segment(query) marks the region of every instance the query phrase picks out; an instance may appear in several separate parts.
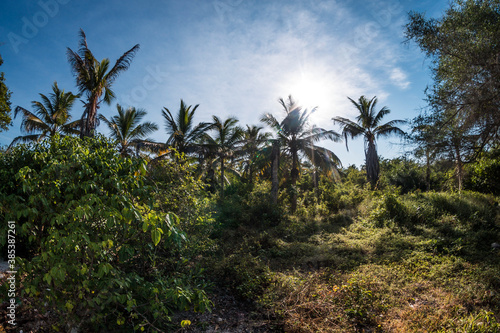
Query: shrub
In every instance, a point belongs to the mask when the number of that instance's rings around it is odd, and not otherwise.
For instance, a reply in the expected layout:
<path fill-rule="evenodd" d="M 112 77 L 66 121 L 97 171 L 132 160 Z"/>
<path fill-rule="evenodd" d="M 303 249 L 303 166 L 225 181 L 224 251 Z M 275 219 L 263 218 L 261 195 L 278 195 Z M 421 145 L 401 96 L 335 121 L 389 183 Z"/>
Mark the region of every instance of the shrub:
<path fill-rule="evenodd" d="M 465 185 L 470 189 L 484 193 L 489 193 L 499 195 L 500 193 L 500 149 L 497 149 L 485 154 L 475 163 L 469 167 L 469 178 Z"/>
<path fill-rule="evenodd" d="M 179 228 L 179 220 L 176 215 L 155 209 L 154 187 L 145 185 L 146 163 L 140 159 L 121 158 L 110 142 L 102 138 L 82 140 L 70 137 L 56 137 L 33 146 L 17 146 L 11 153 L 0 156 L 1 186 L 0 199 L 4 221 L 11 220 L 16 221 L 20 247 L 25 250 L 19 261 L 23 287 L 20 295 L 33 298 L 38 309 L 50 310 L 59 321 L 51 329 L 65 331 L 77 326 L 81 330 L 105 330 L 128 326 L 129 330 L 168 324 L 170 315 L 176 310 L 192 306 L 197 310 L 207 309 L 208 302 L 199 273 L 188 271 L 178 252 L 181 244 L 187 240 Z M 6 226 L 2 225 L 1 235 L 5 235 Z M 0 243 L 5 246 L 5 236 Z"/>

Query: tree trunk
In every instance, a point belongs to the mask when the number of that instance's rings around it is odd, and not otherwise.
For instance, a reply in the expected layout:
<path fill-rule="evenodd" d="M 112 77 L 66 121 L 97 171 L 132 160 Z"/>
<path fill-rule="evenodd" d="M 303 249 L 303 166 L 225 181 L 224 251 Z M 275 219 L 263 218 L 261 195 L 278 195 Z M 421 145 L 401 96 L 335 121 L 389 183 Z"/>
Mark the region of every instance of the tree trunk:
<path fill-rule="evenodd" d="M 292 213 L 296 211 L 297 205 L 297 196 L 296 183 L 299 175 L 298 166 L 298 158 L 297 151 L 293 146 L 291 151 L 292 155 L 292 168 L 291 172 L 292 190 L 292 196 L 291 209 Z"/>
<path fill-rule="evenodd" d="M 82 116 L 80 135 L 81 138 L 86 137 L 94 137 L 94 132 L 96 125 L 96 118 L 98 106 L 97 100 L 98 101 L 96 97 L 92 97 L 88 104 L 87 103 L 86 109 L 84 115 L 86 115 L 85 122 Z"/>
<path fill-rule="evenodd" d="M 375 144 L 373 141 L 368 141 L 368 145 L 367 149 L 365 153 L 366 163 L 367 179 L 370 183 L 372 189 L 374 189 L 378 180 L 379 176 L 379 164 L 377 152 Z"/>
<path fill-rule="evenodd" d="M 271 193 L 272 200 L 274 204 L 277 204 L 278 200 L 278 191 L 279 183 L 278 178 L 279 162 L 280 148 L 279 143 L 280 142 L 277 141 L 273 142 L 272 151 L 272 161 L 271 176 L 272 180 Z"/>
<path fill-rule="evenodd" d="M 430 179 L 431 175 L 430 162 L 430 152 L 428 147 L 426 150 L 426 190 L 429 191 L 430 191 L 431 185 Z"/>
<path fill-rule="evenodd" d="M 456 167 L 458 183 L 458 188 L 459 194 L 462 190 L 463 186 L 463 164 L 459 147 L 458 145 L 455 145 L 456 163 Z"/>
<path fill-rule="evenodd" d="M 225 199 L 224 198 L 224 159 L 221 155 L 221 200 Z"/>
<path fill-rule="evenodd" d="M 249 163 L 249 183 L 252 184 L 253 184 L 253 158 L 251 158 L 248 163 Z M 253 157 L 255 156 L 255 155 L 254 153 L 249 156 Z"/>
<path fill-rule="evenodd" d="M 316 199 L 319 200 L 319 175 L 317 170 L 315 167 L 313 175 L 313 181 L 315 193 Z"/>

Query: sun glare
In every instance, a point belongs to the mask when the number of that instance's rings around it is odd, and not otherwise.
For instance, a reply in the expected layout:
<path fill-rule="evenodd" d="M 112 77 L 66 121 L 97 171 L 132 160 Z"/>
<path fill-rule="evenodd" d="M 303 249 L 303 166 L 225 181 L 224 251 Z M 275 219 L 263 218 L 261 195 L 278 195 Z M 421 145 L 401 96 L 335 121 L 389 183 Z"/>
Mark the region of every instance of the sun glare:
<path fill-rule="evenodd" d="M 319 108 L 310 117 L 311 122 L 319 125 L 318 121 L 322 120 L 323 116 L 329 107 L 329 98 L 332 94 L 332 91 L 329 91 L 330 88 L 328 83 L 323 80 L 306 76 L 308 75 L 302 75 L 290 86 L 290 93 L 301 106 L 310 110 L 315 107 Z"/>

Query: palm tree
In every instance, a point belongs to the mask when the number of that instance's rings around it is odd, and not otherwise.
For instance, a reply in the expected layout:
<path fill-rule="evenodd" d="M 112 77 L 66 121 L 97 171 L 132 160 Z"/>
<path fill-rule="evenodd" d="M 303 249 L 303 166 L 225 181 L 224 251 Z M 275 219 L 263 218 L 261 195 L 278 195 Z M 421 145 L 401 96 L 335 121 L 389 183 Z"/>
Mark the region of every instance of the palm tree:
<path fill-rule="evenodd" d="M 194 120 L 194 115 L 199 105 L 191 106 L 187 106 L 181 98 L 179 110 L 175 117 L 172 114 L 165 106 L 161 112 L 165 120 L 165 130 L 169 136 L 165 146 L 174 148 L 181 153 L 193 153 L 197 148 L 197 141 L 206 131 L 209 125 L 210 124 L 204 122 L 194 125 L 193 118 Z"/>
<path fill-rule="evenodd" d="M 238 147 L 242 143 L 243 131 L 241 127 L 237 126 L 238 121 L 235 117 L 230 117 L 223 121 L 223 120 L 216 116 L 213 116 L 213 123 L 211 123 L 208 129 L 216 132 L 214 138 L 207 133 L 204 133 L 201 139 L 203 143 L 202 145 L 206 150 L 208 155 L 216 156 L 220 165 L 221 183 L 221 199 L 224 199 L 224 193 L 225 171 L 226 167 L 225 162 L 228 158 L 233 158 Z"/>
<path fill-rule="evenodd" d="M 67 47 L 67 56 L 73 73 L 76 78 L 79 94 L 86 94 L 85 109 L 82 118 L 81 137 L 88 136 L 93 137 L 97 123 L 97 111 L 102 101 L 110 105 L 115 96 L 114 92 L 111 89 L 112 85 L 120 73 L 128 69 L 132 60 L 139 48 L 139 44 L 136 45 L 122 55 L 116 62 L 114 66 L 110 69 L 110 60 L 106 58 L 99 62 L 94 56 L 88 47 L 84 31 L 80 29 L 80 40 L 78 53 Z"/>
<path fill-rule="evenodd" d="M 99 115 L 99 119 L 107 125 L 111 132 L 111 137 L 117 141 L 121 155 L 123 156 L 127 156 L 131 154 L 130 147 L 136 147 L 137 151 L 140 143 L 150 134 L 158 129 L 158 127 L 155 123 L 149 122 L 140 123 L 143 118 L 147 113 L 145 110 L 132 107 L 125 110 L 123 107 L 117 104 L 118 115 L 113 116 L 110 121 L 104 115 Z"/>
<path fill-rule="evenodd" d="M 21 112 L 23 116 L 23 120 L 21 124 L 21 130 L 28 135 L 16 137 L 9 146 L 10 147 L 19 142 L 37 142 L 48 136 L 53 136 L 57 133 L 64 135 L 74 134 L 78 134 L 80 122 L 79 120 L 71 122 L 71 116 L 69 112 L 76 100 L 79 96 L 60 89 L 55 81 L 52 87 L 53 92 L 48 97 L 42 94 L 40 96 L 42 101 L 32 101 L 32 106 L 35 111 L 34 113 L 20 106 L 16 106 L 14 117 Z"/>
<path fill-rule="evenodd" d="M 241 147 L 241 151 L 242 155 L 246 155 L 248 157 L 243 161 L 244 167 L 244 172 L 248 174 L 249 180 L 251 183 L 253 180 L 253 176 L 257 162 L 257 158 L 259 154 L 263 149 L 265 145 L 269 143 L 272 136 L 272 134 L 268 132 L 264 133 L 261 132 L 263 128 L 262 126 L 251 125 L 253 126 L 246 125 L 246 128 L 243 133 L 243 146 Z"/>
<path fill-rule="evenodd" d="M 317 146 L 314 143 L 324 139 L 332 140 L 336 142 L 340 140 L 340 135 L 333 131 L 309 125 L 309 118 L 312 113 L 316 111 L 316 107 L 311 110 L 303 109 L 289 96 L 287 102 L 280 97 L 279 102 L 286 114 L 285 118 L 280 122 L 270 113 L 263 116 L 260 120 L 272 128 L 275 132 L 280 146 L 292 161 L 290 176 L 292 187 L 296 185 L 297 180 L 299 176 L 299 153 L 311 161 L 312 164 L 319 167 L 325 171 L 335 172 L 337 168 L 341 163 L 337 156 L 331 151 L 325 148 Z M 293 195 L 292 202 L 292 211 L 295 211 L 297 202 L 296 194 Z"/>
<path fill-rule="evenodd" d="M 407 123 L 402 120 L 393 120 L 381 125 L 380 123 L 383 117 L 391 112 L 385 106 L 377 112 L 375 110 L 377 99 L 375 95 L 370 101 L 365 96 L 361 96 L 357 102 L 348 97 L 359 112 L 355 122 L 343 117 L 335 117 L 331 119 L 336 123 L 339 123 L 342 129 L 342 133 L 346 142 L 346 147 L 348 150 L 347 141 L 348 135 L 353 139 L 359 136 L 363 136 L 365 141 L 365 160 L 367 175 L 367 179 L 371 184 L 374 189 L 379 177 L 379 160 L 376 147 L 376 139 L 393 134 L 404 136 L 406 134 L 399 128 L 395 125 Z"/>

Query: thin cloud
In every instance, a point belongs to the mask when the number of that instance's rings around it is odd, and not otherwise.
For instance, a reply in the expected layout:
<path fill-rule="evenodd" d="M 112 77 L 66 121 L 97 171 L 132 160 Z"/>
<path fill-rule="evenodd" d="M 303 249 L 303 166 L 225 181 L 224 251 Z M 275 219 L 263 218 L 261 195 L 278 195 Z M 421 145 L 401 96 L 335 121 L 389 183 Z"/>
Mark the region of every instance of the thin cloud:
<path fill-rule="evenodd" d="M 404 90 L 409 88 L 410 84 L 410 83 L 407 78 L 407 76 L 403 71 L 402 69 L 398 68 L 393 68 L 390 74 L 390 79 L 393 83 L 395 85 Z"/>
<path fill-rule="evenodd" d="M 314 6 L 301 6 L 295 5 L 279 6 L 271 4 L 253 13 L 251 8 L 234 9 L 230 14 L 238 17 L 228 18 L 224 25 L 210 18 L 200 26 L 199 34 L 191 36 L 182 49 L 185 54 L 187 72 L 196 72 L 189 85 L 189 89 L 196 91 L 207 108 L 215 113 L 237 114 L 242 122 L 256 123 L 262 113 L 280 110 L 276 100 L 291 93 L 296 81 L 305 75 L 320 81 L 329 91 L 318 111 L 318 119 L 329 119 L 337 113 L 342 114 L 353 113 L 345 96 L 356 98 L 363 94 L 370 95 L 387 96 L 386 82 L 373 68 L 373 64 L 394 63 L 394 54 L 382 52 L 391 42 L 382 38 L 377 30 L 370 28 L 374 23 L 370 20 L 357 20 L 357 25 L 345 29 L 345 22 L 356 22 L 356 14 L 350 12 L 349 8 L 330 0 L 327 7 L 329 11 L 344 15 L 331 22 L 326 22 L 319 17 L 324 14 L 314 10 Z M 404 83 L 401 73 L 397 78 L 400 86 Z"/>

